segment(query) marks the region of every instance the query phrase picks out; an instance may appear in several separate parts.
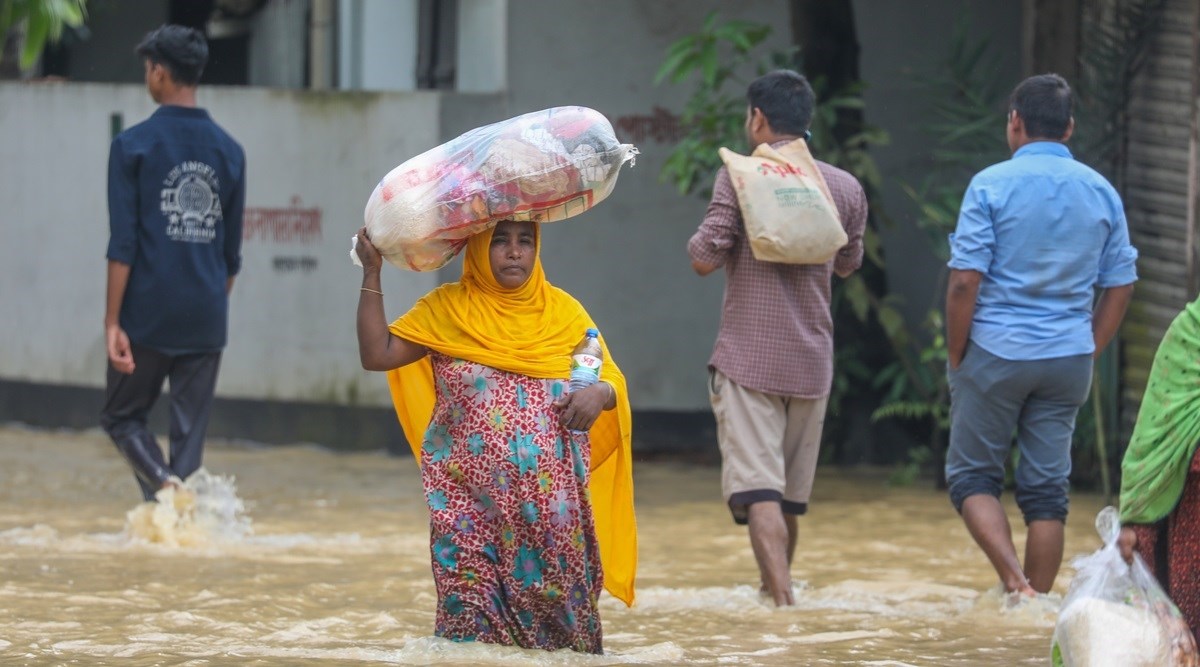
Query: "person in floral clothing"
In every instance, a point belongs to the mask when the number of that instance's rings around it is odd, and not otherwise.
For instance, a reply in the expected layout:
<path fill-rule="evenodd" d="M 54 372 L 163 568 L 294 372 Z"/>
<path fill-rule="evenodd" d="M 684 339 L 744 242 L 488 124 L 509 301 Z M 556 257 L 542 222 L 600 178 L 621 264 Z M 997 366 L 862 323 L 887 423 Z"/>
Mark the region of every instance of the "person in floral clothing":
<path fill-rule="evenodd" d="M 579 302 L 546 280 L 539 260 L 540 228 L 535 222 L 503 221 L 467 242 L 462 278 L 433 290 L 390 326 L 385 321 L 380 282 L 381 258 L 363 228 L 355 246 L 365 269 L 356 325 L 363 368 L 386 371 L 400 421 L 419 461 L 430 514 L 432 568 L 438 596 L 435 635 L 455 640 L 602 653 L 602 635 L 597 600 L 602 588 L 631 605 L 636 557 L 636 528 L 633 515 L 628 401 L 624 379 L 606 347 L 601 382 L 576 392 L 567 392 L 570 351 L 593 323 Z"/>

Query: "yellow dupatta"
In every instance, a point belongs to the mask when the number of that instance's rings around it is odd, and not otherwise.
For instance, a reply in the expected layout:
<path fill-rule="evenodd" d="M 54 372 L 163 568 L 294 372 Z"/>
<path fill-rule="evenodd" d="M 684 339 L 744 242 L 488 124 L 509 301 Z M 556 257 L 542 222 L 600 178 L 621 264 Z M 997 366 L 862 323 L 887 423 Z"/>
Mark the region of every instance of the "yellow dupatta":
<path fill-rule="evenodd" d="M 461 280 L 435 288 L 389 326 L 392 334 L 454 358 L 459 358 L 505 371 L 542 379 L 568 378 L 570 353 L 588 328 L 596 326 L 578 300 L 546 281 L 540 259 L 540 227 L 534 222 L 537 256 L 529 278 L 519 289 L 507 290 L 496 282 L 491 270 L 489 252 L 492 229 L 470 237 L 466 248 Z M 590 430 L 591 464 L 589 489 L 606 590 L 613 596 L 632 606 L 637 562 L 637 537 L 633 503 L 631 440 L 631 415 L 626 382 L 601 336 L 604 360 L 600 376 L 616 389 L 617 408 L 602 412 Z M 422 441 L 434 410 L 435 388 L 431 363 L 427 358 L 388 372 L 387 377 L 396 412 L 408 442 L 419 462 Z"/>

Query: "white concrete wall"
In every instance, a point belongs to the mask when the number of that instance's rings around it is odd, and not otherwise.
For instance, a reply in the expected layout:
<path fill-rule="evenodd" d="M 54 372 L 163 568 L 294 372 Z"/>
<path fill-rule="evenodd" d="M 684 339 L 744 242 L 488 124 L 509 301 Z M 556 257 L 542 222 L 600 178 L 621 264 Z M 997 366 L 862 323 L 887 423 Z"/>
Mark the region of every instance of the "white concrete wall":
<path fill-rule="evenodd" d="M 438 96 L 430 94 L 319 93 L 230 88 L 201 88 L 200 102 L 244 147 L 249 157 L 247 206 L 260 209 L 296 207 L 321 209 L 318 230 L 277 240 L 259 234 L 243 243 L 244 264 L 231 299 L 230 337 L 218 386 L 219 396 L 388 405 L 383 377 L 360 370 L 353 324 L 361 272 L 348 259 L 350 237 L 362 224 L 363 205 L 378 179 L 402 160 L 424 149 L 437 134 Z M 141 86 L 113 84 L 44 84 L 0 83 L 0 164 L 6 165 L 0 192 L 0 341 L 0 378 L 54 384 L 103 386 L 105 362 L 102 328 L 107 238 L 106 178 L 110 113 L 123 113 L 126 127 L 148 116 L 155 108 Z M 388 268 L 386 301 L 389 317 L 400 313 L 436 284 L 437 277 Z"/>

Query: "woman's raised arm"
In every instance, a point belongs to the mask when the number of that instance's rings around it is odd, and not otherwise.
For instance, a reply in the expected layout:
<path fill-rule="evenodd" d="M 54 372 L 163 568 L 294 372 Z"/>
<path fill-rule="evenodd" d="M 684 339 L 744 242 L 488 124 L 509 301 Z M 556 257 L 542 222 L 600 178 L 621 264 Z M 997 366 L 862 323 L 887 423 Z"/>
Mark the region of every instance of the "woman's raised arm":
<path fill-rule="evenodd" d="M 401 367 L 418 360 L 426 355 L 427 349 L 423 346 L 396 336 L 389 331 L 384 311 L 381 278 L 382 257 L 370 241 L 364 227 L 359 230 L 355 249 L 363 266 L 363 278 L 357 314 L 357 333 L 361 365 L 365 370 L 386 371 Z"/>

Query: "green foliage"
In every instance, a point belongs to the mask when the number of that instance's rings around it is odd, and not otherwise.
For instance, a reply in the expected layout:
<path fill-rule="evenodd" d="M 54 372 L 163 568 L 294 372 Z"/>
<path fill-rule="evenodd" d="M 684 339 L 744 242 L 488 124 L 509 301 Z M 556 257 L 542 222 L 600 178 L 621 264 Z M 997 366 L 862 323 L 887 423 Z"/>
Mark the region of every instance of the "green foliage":
<path fill-rule="evenodd" d="M 24 22 L 26 27 L 24 44 L 20 59 L 20 67 L 27 68 L 35 62 L 47 42 L 56 43 L 60 40 L 65 27 L 78 27 L 83 25 L 86 14 L 86 0 L 0 0 L 0 42 L 7 35 L 10 29 Z"/>
<path fill-rule="evenodd" d="M 835 369 L 827 408 L 832 418 L 841 417 L 842 407 L 848 398 L 860 394 L 862 387 L 869 386 L 874 375 L 874 371 L 862 361 L 861 355 L 854 345 L 835 346 L 834 355 L 834 365 Z M 827 455 L 829 450 L 824 450 Z"/>
<path fill-rule="evenodd" d="M 699 191 L 702 185 L 722 164 L 716 150 L 723 146 L 736 146 L 744 144 L 745 90 L 749 82 L 741 77 L 748 71 L 759 73 L 767 71 L 769 61 L 756 57 L 755 52 L 770 33 L 768 26 L 741 21 L 718 22 L 718 13 L 709 13 L 700 32 L 681 38 L 668 48 L 666 58 L 655 78 L 656 83 L 667 81 L 677 85 L 692 77 L 698 77 L 695 89 L 685 106 L 680 122 L 689 132 L 670 154 L 660 174 L 662 180 L 674 183 L 683 195 Z"/>
<path fill-rule="evenodd" d="M 873 386 L 883 390 L 881 405 L 870 415 L 873 421 L 892 419 L 925 423 L 930 433 L 930 440 L 926 447 L 935 461 L 939 463 L 943 445 L 942 440 L 949 427 L 948 387 L 946 383 L 945 368 L 947 356 L 941 310 L 931 308 L 924 323 L 926 337 L 916 338 L 911 335 L 894 303 L 890 297 L 886 302 L 875 307 L 896 354 L 896 360 L 886 366 L 876 375 Z"/>
<path fill-rule="evenodd" d="M 876 420 L 887 419 L 901 419 L 916 420 L 940 417 L 941 409 L 927 402 L 904 400 L 897 398 L 892 398 L 891 402 L 881 406 L 872 413 L 872 419 Z"/>
<path fill-rule="evenodd" d="M 908 451 L 906 462 L 898 466 L 888 477 L 888 484 L 892 486 L 911 486 L 920 475 L 923 468 L 933 460 L 933 454 L 928 446 L 917 446 Z"/>
<path fill-rule="evenodd" d="M 762 44 L 771 33 L 771 26 L 742 21 L 721 22 L 717 12 L 708 15 L 700 31 L 677 40 L 667 49 L 666 58 L 656 74 L 655 83 L 680 84 L 694 78 L 694 88 L 680 117 L 687 134 L 670 154 L 660 174 L 661 179 L 675 184 L 682 194 L 709 194 L 701 188 L 722 164 L 717 148 L 745 146 L 744 124 L 747 103 L 745 93 L 751 79 L 774 68 L 795 66 L 796 50 L 762 53 Z M 811 82 L 819 100 L 811 125 L 813 151 L 826 161 L 853 173 L 867 188 L 878 187 L 882 180 L 878 168 L 868 152 L 868 146 L 886 144 L 889 136 L 881 128 L 870 126 L 842 141 L 835 140 L 833 132 L 841 110 L 863 108 L 861 82 L 840 91 L 826 91 L 823 80 L 817 79 Z"/>

